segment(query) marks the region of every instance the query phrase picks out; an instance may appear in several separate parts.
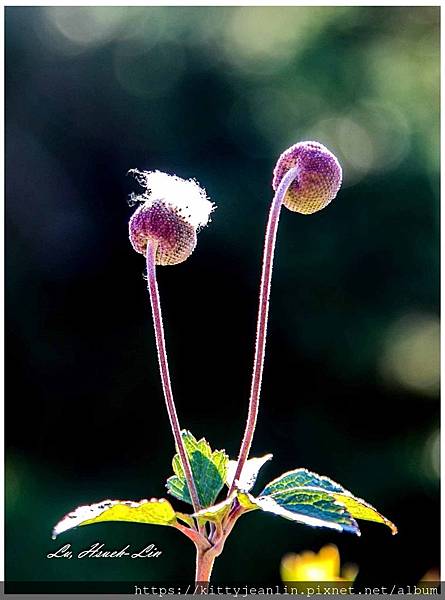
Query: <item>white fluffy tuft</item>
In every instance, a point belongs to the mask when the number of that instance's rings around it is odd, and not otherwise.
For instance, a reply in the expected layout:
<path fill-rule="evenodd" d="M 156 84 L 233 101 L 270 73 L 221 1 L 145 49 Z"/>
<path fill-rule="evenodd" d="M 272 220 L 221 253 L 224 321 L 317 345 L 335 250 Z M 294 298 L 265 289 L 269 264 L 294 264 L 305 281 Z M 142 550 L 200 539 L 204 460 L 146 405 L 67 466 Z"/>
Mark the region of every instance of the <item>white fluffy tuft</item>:
<path fill-rule="evenodd" d="M 150 203 L 157 201 L 163 201 L 177 211 L 183 219 L 196 228 L 202 227 L 208 224 L 210 214 L 216 207 L 207 197 L 206 191 L 193 179 L 185 180 L 175 175 L 171 175 L 160 171 L 140 171 L 136 169 L 132 169 L 128 172 L 133 174 L 139 183 L 146 188 L 146 192 L 140 196 L 133 195 L 132 200 Z"/>

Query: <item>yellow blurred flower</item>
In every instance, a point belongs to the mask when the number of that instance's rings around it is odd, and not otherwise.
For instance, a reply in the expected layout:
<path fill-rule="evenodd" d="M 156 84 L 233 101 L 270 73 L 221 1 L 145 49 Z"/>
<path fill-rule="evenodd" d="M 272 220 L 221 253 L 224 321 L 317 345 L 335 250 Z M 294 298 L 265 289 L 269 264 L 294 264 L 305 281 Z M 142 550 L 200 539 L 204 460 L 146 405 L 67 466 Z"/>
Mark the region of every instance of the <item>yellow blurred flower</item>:
<path fill-rule="evenodd" d="M 430 582 L 439 582 L 441 581 L 440 577 L 440 573 L 438 568 L 430 568 L 424 575 L 421 579 L 419 583 Z"/>
<path fill-rule="evenodd" d="M 343 567 L 342 572 L 340 572 L 340 557 L 338 549 L 335 545 L 331 544 L 321 548 L 318 554 L 310 551 L 306 551 L 299 554 L 288 554 L 283 557 L 280 568 L 282 581 L 301 582 L 353 582 L 359 570 L 356 565 L 350 564 Z"/>

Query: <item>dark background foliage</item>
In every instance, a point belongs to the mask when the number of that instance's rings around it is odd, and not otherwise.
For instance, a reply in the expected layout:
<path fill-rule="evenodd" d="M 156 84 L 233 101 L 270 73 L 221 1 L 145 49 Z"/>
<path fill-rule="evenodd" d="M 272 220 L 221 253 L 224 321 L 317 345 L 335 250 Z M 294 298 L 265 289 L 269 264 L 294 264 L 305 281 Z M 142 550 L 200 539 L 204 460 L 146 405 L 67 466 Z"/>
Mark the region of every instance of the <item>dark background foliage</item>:
<path fill-rule="evenodd" d="M 158 561 L 51 561 L 44 557 L 61 544 L 50 539 L 51 527 L 72 507 L 109 498 L 162 497 L 174 449 L 161 393 L 142 257 L 133 252 L 127 239 L 128 194 L 139 187 L 126 173 L 129 168 L 159 169 L 200 180 L 218 207 L 193 256 L 179 267 L 158 269 L 174 389 L 182 425 L 235 457 L 240 443 L 250 383 L 262 245 L 274 163 L 282 149 L 302 139 L 318 139 L 336 153 L 344 168 L 345 184 L 331 207 L 309 218 L 283 211 L 278 240 L 261 408 L 253 454 L 275 453 L 260 483 L 300 465 L 330 476 L 380 508 L 401 530 L 395 538 L 382 526 L 362 523 L 362 538 L 299 526 L 269 515 L 252 514 L 241 520 L 215 567 L 215 581 L 277 579 L 281 557 L 289 551 L 316 550 L 329 541 L 338 545 L 343 560 L 358 563 L 361 578 L 415 582 L 439 562 L 438 338 L 439 132 L 438 122 L 439 8 L 80 7 L 6 8 L 6 260 L 7 578 L 13 580 L 179 580 L 193 576 L 193 545 L 173 529 L 109 523 L 70 532 L 60 539 L 78 550 L 100 540 L 115 548 L 155 543 L 165 554 Z"/>

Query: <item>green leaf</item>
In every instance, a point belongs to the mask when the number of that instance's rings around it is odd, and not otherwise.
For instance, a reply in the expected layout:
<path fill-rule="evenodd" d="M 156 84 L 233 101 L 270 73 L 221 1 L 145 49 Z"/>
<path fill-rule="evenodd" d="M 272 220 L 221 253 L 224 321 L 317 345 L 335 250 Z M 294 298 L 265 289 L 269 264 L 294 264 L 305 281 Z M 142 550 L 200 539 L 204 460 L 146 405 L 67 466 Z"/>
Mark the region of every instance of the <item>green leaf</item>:
<path fill-rule="evenodd" d="M 343 494 L 334 494 L 334 496 L 348 511 L 351 515 L 357 519 L 366 520 L 384 524 L 389 527 L 393 535 L 397 534 L 398 530 L 395 524 L 390 521 L 380 513 L 371 505 L 362 499 L 355 497 L 349 493 L 345 493 Z"/>
<path fill-rule="evenodd" d="M 99 503 L 91 505 L 81 506 L 65 516 L 53 529 L 53 539 L 63 532 L 78 526 L 82 526 L 101 522 L 112 521 L 120 521 L 162 525 L 167 526 L 172 526 L 176 525 L 176 514 L 170 503 L 164 499 L 153 499 L 149 500 L 145 499 L 139 502 L 116 500 L 105 500 Z"/>
<path fill-rule="evenodd" d="M 248 459 L 244 465 L 240 478 L 236 483 L 236 488 L 243 492 L 248 492 L 253 488 L 260 470 L 265 463 L 272 459 L 273 455 L 272 454 L 268 454 L 261 457 Z M 231 486 L 234 478 L 238 461 L 231 461 L 228 462 L 226 481 L 229 488 Z"/>
<path fill-rule="evenodd" d="M 360 535 L 360 531 L 356 522 L 342 504 L 326 491 L 314 488 L 302 488 L 298 490 L 285 490 L 269 495 L 263 495 L 253 500 L 258 507 L 264 511 L 273 513 L 293 521 L 317 527 L 325 527 L 341 531 L 348 531 Z"/>
<path fill-rule="evenodd" d="M 256 500 L 251 494 L 247 493 L 239 492 L 237 496 L 238 500 L 240 504 L 244 510 L 246 512 L 259 509 L 260 508 L 256 502 Z"/>
<path fill-rule="evenodd" d="M 195 528 L 195 524 L 194 520 L 191 515 L 186 514 L 178 512 L 176 512 L 176 516 L 178 520 L 182 521 L 187 524 L 191 529 Z"/>
<path fill-rule="evenodd" d="M 285 473 L 268 484 L 261 493 L 261 496 L 266 495 L 270 495 L 276 492 L 304 487 L 318 488 L 330 492 L 337 492 L 341 493 L 345 491 L 344 488 L 326 476 L 321 476 L 311 472 L 304 468 L 300 468 Z"/>
<path fill-rule="evenodd" d="M 297 494 L 303 492 L 307 492 L 312 495 L 316 491 L 323 492 L 329 496 L 336 504 L 341 506 L 351 518 L 354 518 L 382 523 L 388 526 L 391 530 L 393 534 L 397 533 L 397 529 L 395 525 L 378 512 L 375 508 L 361 499 L 356 497 L 340 485 L 329 478 L 311 472 L 306 469 L 301 468 L 286 473 L 269 483 L 261 493 L 260 497 L 270 497 L 282 507 L 286 504 L 285 498 L 292 498 L 292 494 Z M 343 529 L 351 531 L 350 527 L 342 525 Z M 315 510 L 313 516 L 317 516 Z M 306 514 L 311 515 L 310 511 Z"/>
<path fill-rule="evenodd" d="M 233 501 L 236 495 L 236 492 L 221 502 L 212 506 L 203 509 L 193 514 L 193 517 L 196 517 L 199 521 L 201 523 L 208 521 L 215 523 L 221 522 L 228 513 L 232 507 Z"/>
<path fill-rule="evenodd" d="M 212 451 L 207 441 L 203 438 L 198 441 L 189 431 L 182 431 L 182 436 L 187 454 L 188 454 L 195 483 L 200 502 L 203 507 L 208 507 L 213 505 L 226 480 L 228 457 L 224 450 Z M 179 454 L 175 454 L 172 464 L 175 475 L 171 477 L 167 480 L 167 488 L 170 494 L 179 499 L 192 504 L 187 484 L 181 462 Z"/>
<path fill-rule="evenodd" d="M 233 505 L 236 498 L 243 509 L 243 513 L 259 509 L 259 505 L 255 504 L 255 499 L 248 493 L 246 493 L 235 490 L 230 496 L 221 502 L 208 508 L 204 508 L 191 516 L 198 518 L 201 523 L 208 521 L 215 523 L 220 523 L 229 512 Z"/>

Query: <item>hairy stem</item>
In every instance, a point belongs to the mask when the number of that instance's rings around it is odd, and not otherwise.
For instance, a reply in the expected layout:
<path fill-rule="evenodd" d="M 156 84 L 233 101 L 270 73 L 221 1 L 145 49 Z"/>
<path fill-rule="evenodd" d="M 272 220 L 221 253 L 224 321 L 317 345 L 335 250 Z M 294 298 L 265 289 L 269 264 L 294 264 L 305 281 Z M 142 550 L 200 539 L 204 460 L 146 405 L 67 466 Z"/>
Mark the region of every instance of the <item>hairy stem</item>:
<path fill-rule="evenodd" d="M 294 167 L 287 172 L 282 179 L 273 199 L 270 210 L 266 231 L 261 278 L 255 352 L 248 416 L 238 459 L 235 475 L 228 494 L 229 496 L 235 487 L 235 482 L 240 479 L 241 473 L 249 454 L 255 429 L 257 419 L 264 362 L 269 306 L 269 301 L 276 237 L 282 203 L 287 190 L 298 174 L 298 167 Z"/>
<path fill-rule="evenodd" d="M 146 254 L 147 278 L 152 310 L 156 341 L 162 385 L 168 414 L 174 438 L 177 451 L 180 457 L 193 507 L 195 512 L 199 511 L 201 507 L 188 456 L 186 452 L 182 436 L 173 396 L 169 372 L 165 342 L 160 300 L 156 277 L 156 265 L 155 260 L 157 247 L 157 243 L 148 240 Z"/>
<path fill-rule="evenodd" d="M 222 523 L 218 522 L 209 541 L 205 540 L 203 544 L 202 540 L 195 541 L 196 551 L 196 563 L 195 582 L 201 585 L 195 589 L 197 594 L 206 594 L 212 571 L 215 559 L 220 556 L 223 551 L 225 543 L 234 526 L 238 519 L 245 511 L 238 503 L 230 514 Z"/>
<path fill-rule="evenodd" d="M 209 541 L 197 531 L 181 524 L 177 523 L 173 526 L 180 531 L 185 535 L 192 541 L 193 541 L 196 547 L 209 549 L 211 547 Z"/>
<path fill-rule="evenodd" d="M 204 550 L 201 548 L 197 547 L 196 554 L 196 563 L 195 580 L 196 584 L 202 584 L 202 588 L 198 587 L 196 590 L 198 594 L 206 594 L 208 582 L 209 583 L 216 555 L 212 549 L 208 550 Z"/>

